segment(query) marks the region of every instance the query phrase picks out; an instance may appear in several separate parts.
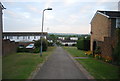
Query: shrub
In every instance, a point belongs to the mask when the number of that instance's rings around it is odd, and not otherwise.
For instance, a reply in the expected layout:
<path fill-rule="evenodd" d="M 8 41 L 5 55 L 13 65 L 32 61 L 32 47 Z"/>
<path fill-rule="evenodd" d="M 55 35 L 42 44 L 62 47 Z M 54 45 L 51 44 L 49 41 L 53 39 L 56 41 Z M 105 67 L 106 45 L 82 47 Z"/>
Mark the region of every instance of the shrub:
<path fill-rule="evenodd" d="M 68 44 L 65 44 L 65 46 L 68 46 Z"/>
<path fill-rule="evenodd" d="M 18 52 L 25 52 L 25 48 L 19 48 L 18 46 L 17 51 Z"/>
<path fill-rule="evenodd" d="M 33 51 L 33 53 L 39 53 L 40 52 L 40 48 L 35 48 Z"/>
<path fill-rule="evenodd" d="M 90 50 L 90 39 L 87 39 L 83 38 L 77 41 L 77 47 L 79 50 L 83 50 L 87 51 Z"/>
<path fill-rule="evenodd" d="M 48 43 L 46 39 L 42 38 L 42 48 L 43 46 L 42 51 L 46 51 L 48 46 Z M 41 44 L 41 39 L 36 41 L 35 42 L 34 46 L 35 44 L 35 48 L 38 48 L 36 49 L 40 48 Z"/>
<path fill-rule="evenodd" d="M 81 39 L 77 41 L 77 49 L 82 50 L 84 50 L 84 43 L 83 39 Z"/>
<path fill-rule="evenodd" d="M 114 50 L 114 52 L 112 56 L 113 58 L 113 62 L 118 65 L 120 65 L 120 41 L 116 46 Z"/>
<path fill-rule="evenodd" d="M 48 46 L 53 46 L 53 42 L 48 42 Z"/>
<path fill-rule="evenodd" d="M 112 55 L 113 59 L 113 63 L 116 63 L 114 64 L 120 65 L 120 28 L 119 28 L 116 30 L 116 34 L 118 38 L 117 37 L 118 40 L 116 45 L 114 49 L 114 51 Z"/>
<path fill-rule="evenodd" d="M 94 52 L 96 54 L 101 54 L 101 48 L 98 46 L 97 46 Z"/>

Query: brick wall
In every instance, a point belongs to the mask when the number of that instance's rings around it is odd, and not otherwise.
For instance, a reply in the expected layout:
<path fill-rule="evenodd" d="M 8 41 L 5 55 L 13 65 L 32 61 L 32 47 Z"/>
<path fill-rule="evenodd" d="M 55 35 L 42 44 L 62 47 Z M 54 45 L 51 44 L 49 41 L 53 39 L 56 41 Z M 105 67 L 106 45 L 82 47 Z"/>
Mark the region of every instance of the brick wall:
<path fill-rule="evenodd" d="M 116 45 L 116 40 L 117 42 L 116 36 L 112 37 L 106 37 L 104 38 L 104 42 L 100 41 L 96 44 L 101 47 L 101 53 L 102 57 L 106 58 L 107 57 L 111 57 L 112 59 L 112 54 L 114 49 Z"/>
<path fill-rule="evenodd" d="M 17 43 L 13 41 L 7 40 L 3 40 L 3 56 L 5 56 L 9 54 L 16 53 L 17 49 L 18 43 Z"/>

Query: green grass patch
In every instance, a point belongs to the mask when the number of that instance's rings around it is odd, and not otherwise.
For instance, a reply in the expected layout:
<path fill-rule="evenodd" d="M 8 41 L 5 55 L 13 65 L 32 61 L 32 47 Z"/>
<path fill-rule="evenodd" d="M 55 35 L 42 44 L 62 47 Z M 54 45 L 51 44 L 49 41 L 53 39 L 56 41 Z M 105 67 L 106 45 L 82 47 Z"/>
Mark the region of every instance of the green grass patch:
<path fill-rule="evenodd" d="M 79 63 L 83 65 L 83 66 L 91 75 L 95 77 L 95 79 L 119 79 L 119 75 L 118 77 L 119 73 L 119 67 L 117 66 L 112 65 L 99 60 L 92 58 L 87 58 L 85 59 L 76 59 Z M 84 54 L 86 52 L 82 51 L 76 49 L 78 48 L 68 47 L 64 47 L 64 49 L 68 51 L 71 55 L 76 57 L 76 56 L 80 54 L 80 56 Z"/>
<path fill-rule="evenodd" d="M 69 52 L 73 57 L 86 57 L 85 52 L 77 49 L 77 47 L 62 47 Z"/>
<path fill-rule="evenodd" d="M 95 60 L 94 58 L 90 58 L 88 59 L 77 59 L 84 67 L 85 69 L 89 71 L 91 75 L 92 75 L 97 79 L 118 79 L 119 78 L 118 75 L 118 67 L 113 65 L 111 65 L 107 63 L 101 62 L 103 61 Z"/>
<path fill-rule="evenodd" d="M 1 70 L 3 70 L 2 75 L 3 77 L 1 78 L 6 79 L 26 79 L 30 76 L 31 72 L 32 72 L 36 69 L 37 65 L 43 62 L 44 60 L 45 62 L 46 56 L 47 56 L 51 54 L 54 48 L 55 47 L 49 47 L 47 52 L 43 52 L 43 56 L 41 58 L 39 53 L 36 54 L 34 53 L 21 53 L 13 54 L 3 57 L 2 61 L 3 63 L 2 62 L 3 67 L 2 65 L 3 69 Z"/>

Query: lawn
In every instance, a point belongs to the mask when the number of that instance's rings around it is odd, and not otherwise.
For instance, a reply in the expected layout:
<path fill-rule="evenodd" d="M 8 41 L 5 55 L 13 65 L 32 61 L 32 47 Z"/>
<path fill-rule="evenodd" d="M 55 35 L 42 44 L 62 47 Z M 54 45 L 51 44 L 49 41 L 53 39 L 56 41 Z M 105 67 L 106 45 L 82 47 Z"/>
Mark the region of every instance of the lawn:
<path fill-rule="evenodd" d="M 43 56 L 41 58 L 39 52 L 38 54 L 32 53 L 21 53 L 13 54 L 3 57 L 2 62 L 3 62 L 2 64 L 3 66 L 2 65 L 3 70 L 2 68 L 3 72 L 2 77 L 4 79 L 26 79 L 30 76 L 31 72 L 32 72 L 36 69 L 37 65 L 44 62 L 47 56 L 51 54 L 54 48 L 55 47 L 49 47 L 47 52 L 43 52 Z"/>
<path fill-rule="evenodd" d="M 83 66 L 91 75 L 95 77 L 95 79 L 118 79 L 119 78 L 118 75 L 118 68 L 119 70 L 118 66 L 115 66 L 101 61 L 93 58 L 87 58 L 85 59 L 76 59 L 79 63 L 83 65 Z M 64 49 L 68 51 L 73 57 L 78 55 L 79 56 L 80 56 L 85 53 L 84 52 L 84 51 L 77 50 L 77 48 L 75 47 L 64 47 Z M 80 51 L 81 53 L 79 53 Z M 82 54 L 80 55 L 78 54 Z"/>
<path fill-rule="evenodd" d="M 86 57 L 86 55 L 84 53 L 86 52 L 78 50 L 76 47 L 62 47 L 69 52 L 72 56 L 77 57 Z"/>

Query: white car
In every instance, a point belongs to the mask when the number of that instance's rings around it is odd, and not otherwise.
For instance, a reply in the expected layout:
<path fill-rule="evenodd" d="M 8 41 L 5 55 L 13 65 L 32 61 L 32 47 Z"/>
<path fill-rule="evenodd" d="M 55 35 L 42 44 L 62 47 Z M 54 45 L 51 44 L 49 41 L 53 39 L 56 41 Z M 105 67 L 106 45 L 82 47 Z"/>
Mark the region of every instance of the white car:
<path fill-rule="evenodd" d="M 25 47 L 29 49 L 34 49 L 34 47 L 35 49 L 34 44 L 29 44 L 29 45 Z"/>

